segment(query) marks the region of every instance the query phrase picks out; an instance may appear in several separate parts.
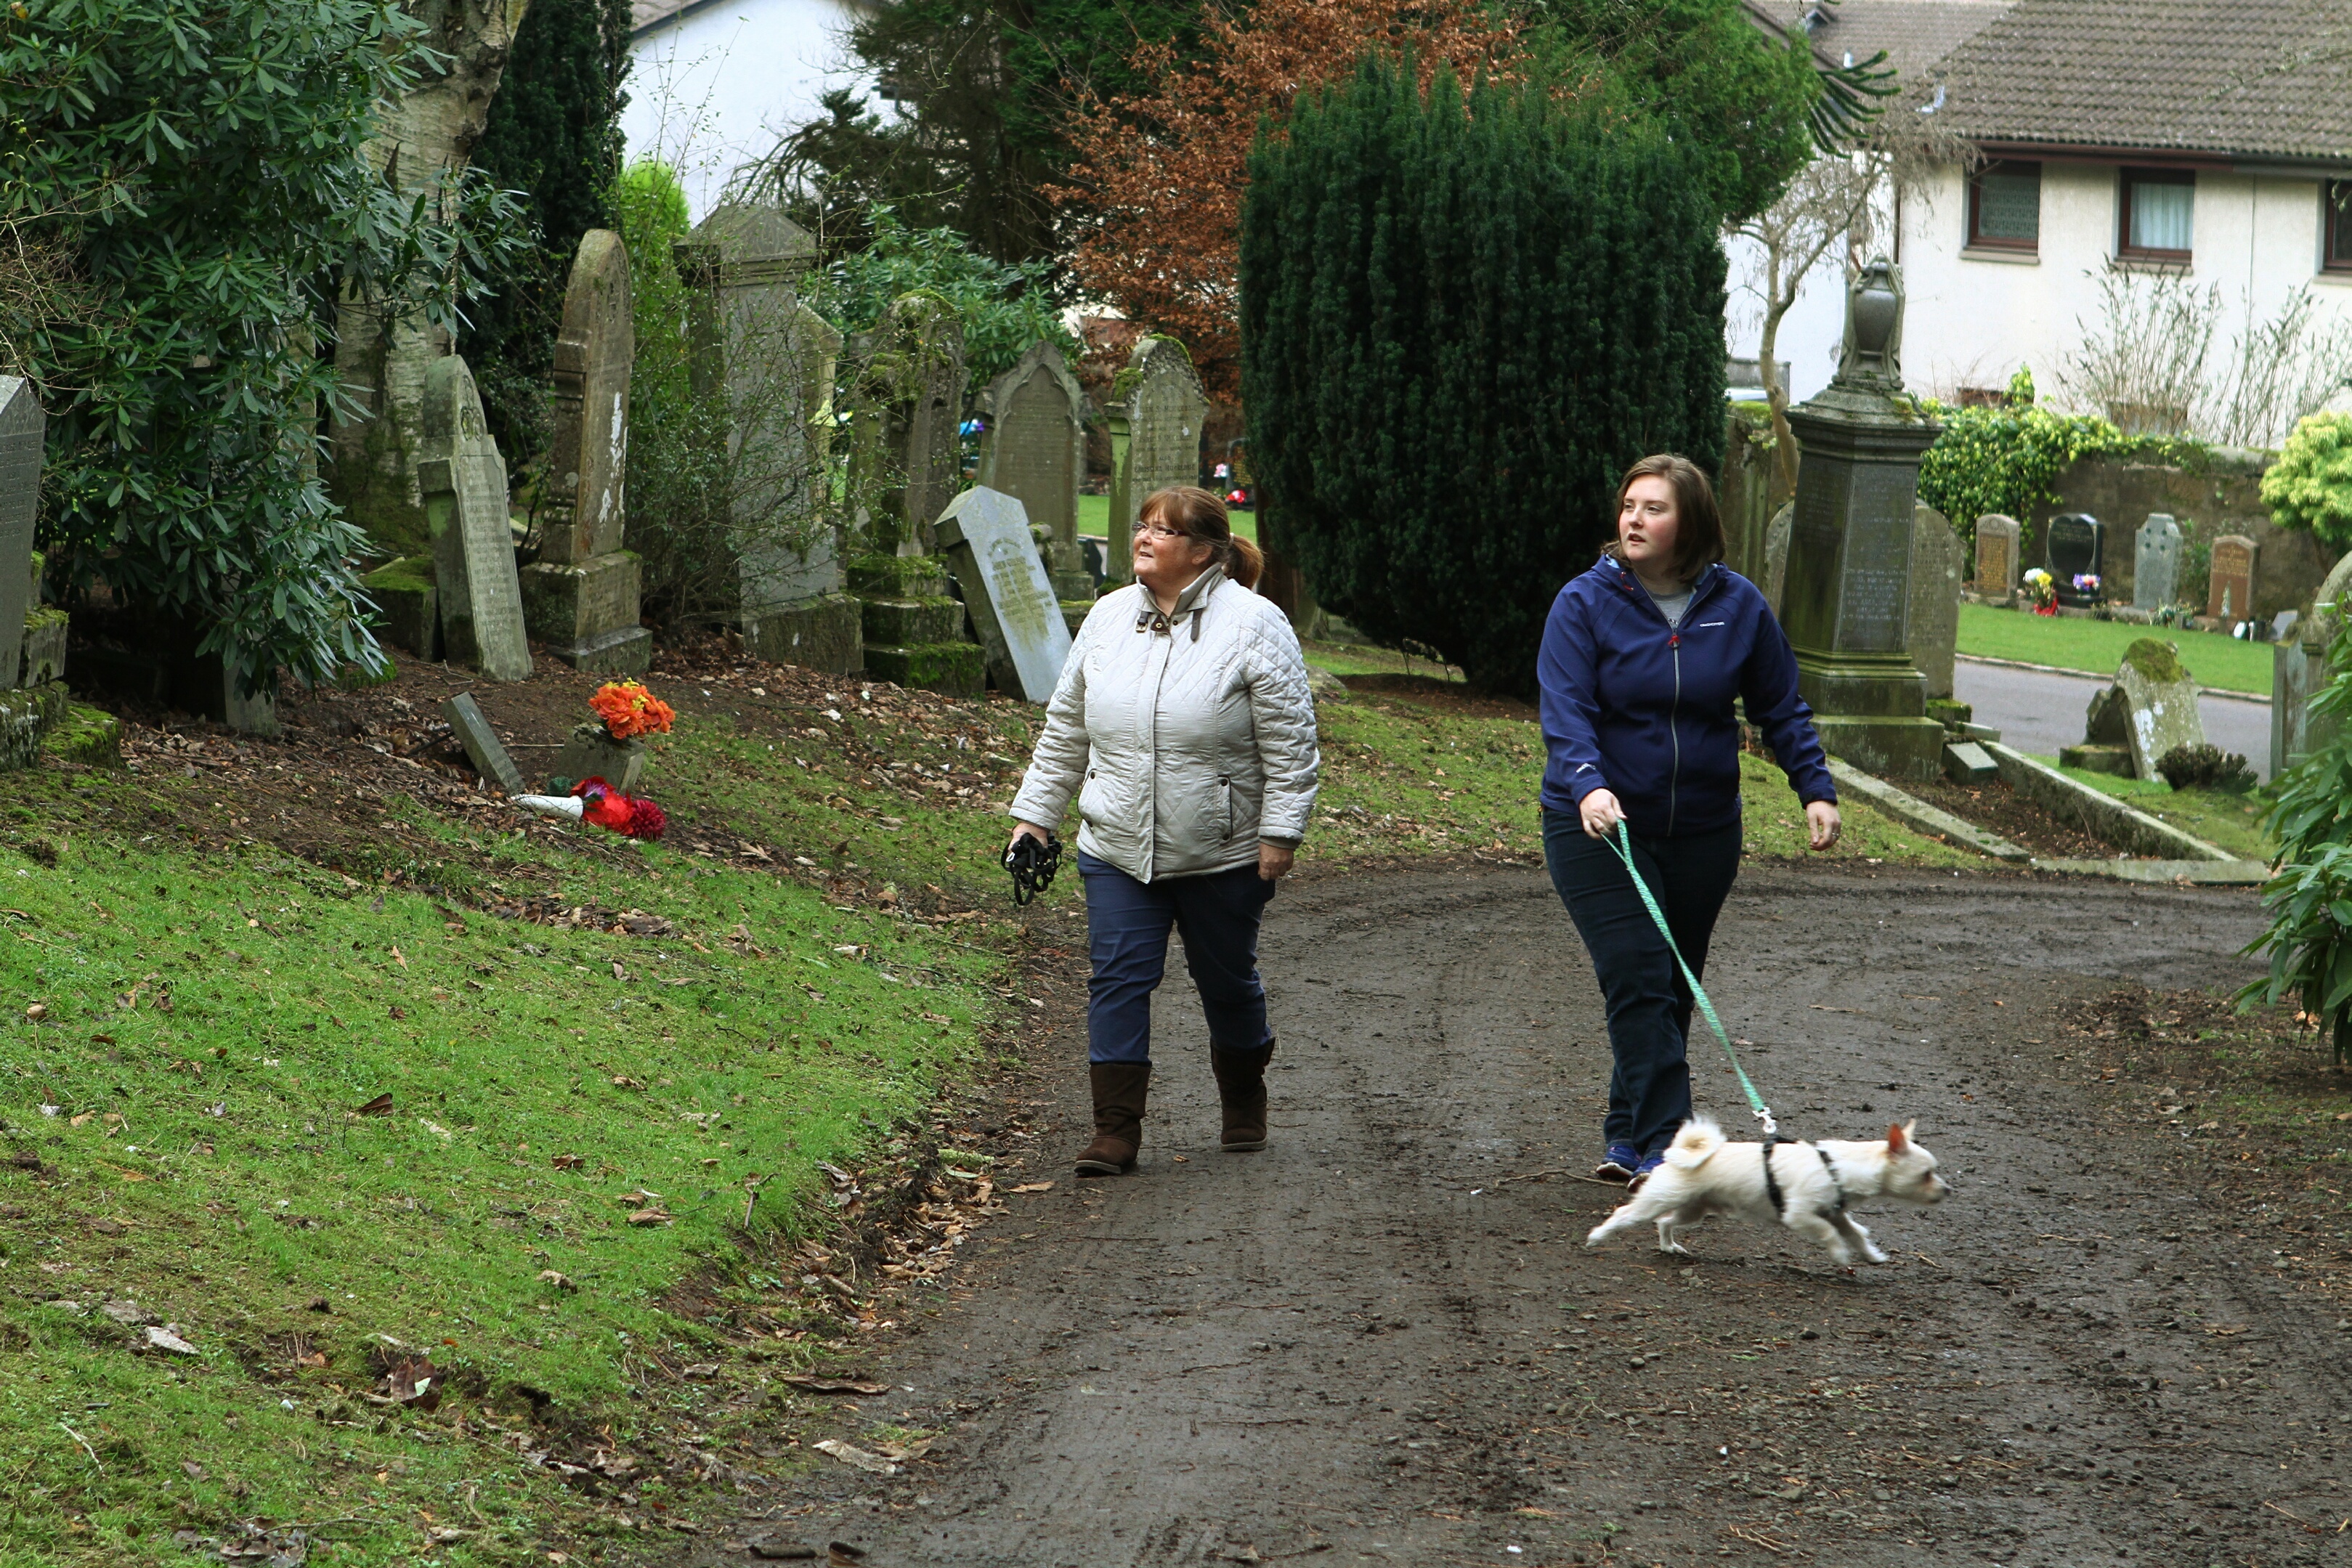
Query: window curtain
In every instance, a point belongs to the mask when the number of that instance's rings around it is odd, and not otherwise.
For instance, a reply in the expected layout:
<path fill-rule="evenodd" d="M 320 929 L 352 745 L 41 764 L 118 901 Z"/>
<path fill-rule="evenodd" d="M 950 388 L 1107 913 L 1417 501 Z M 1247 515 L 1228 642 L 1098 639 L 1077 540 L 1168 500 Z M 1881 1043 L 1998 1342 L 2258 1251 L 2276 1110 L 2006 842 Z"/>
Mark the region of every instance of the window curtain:
<path fill-rule="evenodd" d="M 2134 181 L 2131 193 L 2129 246 L 2135 249 L 2185 251 L 2192 250 L 2194 184 Z"/>

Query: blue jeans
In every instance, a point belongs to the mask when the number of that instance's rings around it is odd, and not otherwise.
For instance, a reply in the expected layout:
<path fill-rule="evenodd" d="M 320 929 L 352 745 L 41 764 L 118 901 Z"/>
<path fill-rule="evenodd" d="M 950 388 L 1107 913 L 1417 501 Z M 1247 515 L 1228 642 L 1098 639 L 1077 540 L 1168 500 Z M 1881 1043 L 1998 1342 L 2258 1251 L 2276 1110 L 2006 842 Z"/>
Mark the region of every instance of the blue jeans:
<path fill-rule="evenodd" d="M 1264 989 L 1257 972 L 1255 948 L 1261 914 L 1278 884 L 1260 877 L 1255 865 L 1144 883 L 1098 858 L 1081 852 L 1077 863 L 1084 879 L 1090 941 L 1089 1061 L 1096 1063 L 1148 1063 L 1150 1057 L 1151 997 L 1164 976 L 1170 930 L 1180 929 L 1213 1047 L 1231 1051 L 1256 1051 L 1272 1045 Z"/>
<path fill-rule="evenodd" d="M 1614 1061 L 1603 1141 L 1629 1143 L 1645 1155 L 1664 1147 L 1692 1112 L 1685 1041 L 1695 1002 L 1665 943 L 1612 845 L 1586 836 L 1578 815 L 1547 810 L 1544 814 L 1546 860 L 1551 879 L 1590 952 L 1603 997 Z M 1702 978 L 1712 930 L 1738 873 L 1743 834 L 1737 824 L 1710 833 L 1674 838 L 1633 838 L 1633 855 L 1685 957 Z"/>

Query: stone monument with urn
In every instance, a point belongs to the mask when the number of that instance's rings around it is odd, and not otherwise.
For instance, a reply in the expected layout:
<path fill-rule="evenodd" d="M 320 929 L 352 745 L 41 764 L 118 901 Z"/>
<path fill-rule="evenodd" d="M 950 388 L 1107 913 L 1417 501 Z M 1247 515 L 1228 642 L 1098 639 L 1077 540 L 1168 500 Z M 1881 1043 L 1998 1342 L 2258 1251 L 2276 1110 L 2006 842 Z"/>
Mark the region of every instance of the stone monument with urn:
<path fill-rule="evenodd" d="M 1899 356 L 1904 299 L 1899 270 L 1883 258 L 1866 265 L 1850 286 L 1841 366 L 1827 390 L 1787 413 L 1804 454 L 1791 519 L 1781 616 L 1797 657 L 1801 691 L 1813 711 L 1826 749 L 1876 774 L 1925 781 L 1937 778 L 1945 731 L 1925 714 L 1927 679 L 1906 652 L 1918 460 L 1940 431 L 1903 392 Z"/>

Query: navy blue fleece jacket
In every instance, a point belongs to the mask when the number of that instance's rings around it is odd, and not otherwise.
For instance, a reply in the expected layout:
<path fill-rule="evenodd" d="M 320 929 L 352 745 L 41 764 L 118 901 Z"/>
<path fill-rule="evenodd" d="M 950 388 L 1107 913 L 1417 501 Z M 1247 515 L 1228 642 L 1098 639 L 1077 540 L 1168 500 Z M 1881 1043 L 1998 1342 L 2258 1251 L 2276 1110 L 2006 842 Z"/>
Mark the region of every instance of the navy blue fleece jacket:
<path fill-rule="evenodd" d="M 1721 564 L 1708 566 L 1696 580 L 1679 628 L 1672 627 L 1640 582 L 1616 559 L 1605 557 L 1561 589 L 1549 613 L 1539 653 L 1540 715 L 1549 754 L 1540 799 L 1545 809 L 1573 814 L 1590 791 L 1605 787 L 1616 794 L 1635 835 L 1668 838 L 1717 831 L 1740 820 L 1738 737 L 1733 700 L 1744 699 L 1747 720 L 1762 733 L 1801 801 L 1835 801 L 1836 794 L 1808 706 L 1798 694 L 1798 669 L 1790 644 L 1758 589 Z"/>

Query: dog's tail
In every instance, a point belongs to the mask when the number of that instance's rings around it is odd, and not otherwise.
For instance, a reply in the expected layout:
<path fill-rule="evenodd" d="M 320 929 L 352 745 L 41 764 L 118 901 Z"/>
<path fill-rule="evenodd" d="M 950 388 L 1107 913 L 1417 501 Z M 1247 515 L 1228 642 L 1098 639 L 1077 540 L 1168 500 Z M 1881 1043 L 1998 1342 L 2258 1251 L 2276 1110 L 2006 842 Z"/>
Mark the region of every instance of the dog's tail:
<path fill-rule="evenodd" d="M 1725 1145 L 1726 1140 L 1721 1129 L 1710 1120 L 1696 1117 L 1685 1123 L 1664 1156 L 1668 1164 L 1683 1169 L 1693 1169 L 1701 1166 Z"/>

